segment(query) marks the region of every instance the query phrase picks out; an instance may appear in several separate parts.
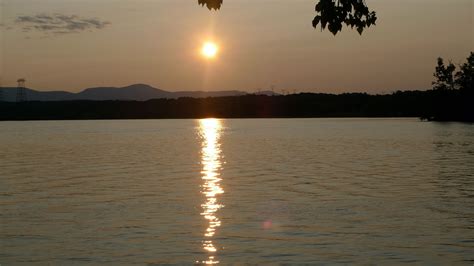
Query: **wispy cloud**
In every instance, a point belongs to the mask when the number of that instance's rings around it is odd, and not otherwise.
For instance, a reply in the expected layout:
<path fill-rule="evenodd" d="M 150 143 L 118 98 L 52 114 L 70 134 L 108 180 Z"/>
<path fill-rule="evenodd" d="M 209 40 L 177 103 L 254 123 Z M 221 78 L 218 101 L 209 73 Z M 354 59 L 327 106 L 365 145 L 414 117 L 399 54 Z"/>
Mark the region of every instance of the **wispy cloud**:
<path fill-rule="evenodd" d="M 97 18 L 86 18 L 75 15 L 51 14 L 38 14 L 30 16 L 19 16 L 14 20 L 14 25 L 20 27 L 23 32 L 31 32 L 35 31 L 50 34 L 67 34 L 102 29 L 111 23 L 110 22 L 101 20 Z"/>

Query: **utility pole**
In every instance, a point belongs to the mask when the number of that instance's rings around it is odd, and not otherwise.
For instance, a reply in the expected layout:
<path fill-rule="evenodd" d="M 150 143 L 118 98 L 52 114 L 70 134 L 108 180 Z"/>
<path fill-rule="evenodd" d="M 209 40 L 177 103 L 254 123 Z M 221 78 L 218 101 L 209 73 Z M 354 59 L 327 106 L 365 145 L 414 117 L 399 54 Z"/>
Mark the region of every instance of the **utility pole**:
<path fill-rule="evenodd" d="M 17 88 L 16 102 L 26 102 L 27 100 L 27 98 L 25 86 L 26 80 L 23 78 L 21 78 L 17 80 L 18 85 Z"/>

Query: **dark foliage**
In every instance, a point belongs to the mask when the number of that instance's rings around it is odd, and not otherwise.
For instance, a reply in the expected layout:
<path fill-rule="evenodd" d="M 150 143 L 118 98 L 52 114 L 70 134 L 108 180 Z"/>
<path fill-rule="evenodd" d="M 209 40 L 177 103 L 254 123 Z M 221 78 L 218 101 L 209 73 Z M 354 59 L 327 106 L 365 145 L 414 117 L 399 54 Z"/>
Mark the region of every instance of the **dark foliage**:
<path fill-rule="evenodd" d="M 206 5 L 206 7 L 210 10 L 214 9 L 215 10 L 221 9 L 220 8 L 223 2 L 223 0 L 198 0 L 198 4 L 201 5 Z"/>
<path fill-rule="evenodd" d="M 438 58 L 437 61 L 437 65 L 435 69 L 435 73 L 433 74 L 436 79 L 437 80 L 433 82 L 433 85 L 434 89 L 443 90 L 455 89 L 454 72 L 456 68 L 451 62 L 446 66 L 444 65 L 444 61 L 442 58 Z"/>
<path fill-rule="evenodd" d="M 437 64 L 434 75 L 436 79 L 433 83 L 434 105 L 432 116 L 427 118 L 434 120 L 446 121 L 451 120 L 473 121 L 472 115 L 474 112 L 474 90 L 473 86 L 474 74 L 474 53 L 471 52 L 465 63 L 460 66 L 460 70 L 454 74 L 456 68 L 451 62 L 445 67 L 443 58 L 438 58 Z"/>
<path fill-rule="evenodd" d="M 430 90 L 432 91 L 413 91 L 397 92 L 390 95 L 370 95 L 363 93 L 351 93 L 338 95 L 326 94 L 303 93 L 284 96 L 270 96 L 252 95 L 228 97 L 202 98 L 157 99 L 143 102 L 135 101 L 73 101 L 51 102 L 30 102 L 16 103 L 4 102 L 0 103 L 0 120 L 52 120 L 75 119 L 147 119 L 170 118 L 203 118 L 207 117 L 230 118 L 277 118 L 300 117 L 422 117 L 428 119 L 436 117 L 440 120 L 451 120 L 474 121 L 474 114 L 467 106 L 458 90 L 446 91 Z M 440 99 L 444 102 L 442 106 L 436 105 Z"/>
<path fill-rule="evenodd" d="M 377 18 L 375 12 L 369 10 L 364 0 L 319 0 L 315 7 L 316 15 L 312 22 L 313 27 L 316 28 L 319 24 L 322 30 L 327 29 L 335 35 L 342 30 L 343 24 L 356 29 L 361 35 L 365 28 L 375 25 Z M 200 5 L 206 5 L 208 9 L 218 9 L 222 6 L 223 0 L 197 0 Z"/>
<path fill-rule="evenodd" d="M 471 93 L 474 89 L 474 52 L 471 52 L 469 57 L 467 58 L 467 62 L 461 65 L 460 67 L 460 71 L 459 71 L 455 74 L 455 78 L 456 78 L 455 82 L 459 87 L 461 90 L 466 91 L 471 91 Z"/>
<path fill-rule="evenodd" d="M 329 31 L 335 35 L 342 30 L 343 24 L 357 29 L 358 33 L 361 34 L 365 28 L 375 24 L 377 19 L 375 12 L 371 12 L 363 0 L 319 0 L 315 8 L 315 9 L 318 14 L 313 21 L 313 27 L 317 27 L 319 23 L 322 30 L 327 27 Z"/>

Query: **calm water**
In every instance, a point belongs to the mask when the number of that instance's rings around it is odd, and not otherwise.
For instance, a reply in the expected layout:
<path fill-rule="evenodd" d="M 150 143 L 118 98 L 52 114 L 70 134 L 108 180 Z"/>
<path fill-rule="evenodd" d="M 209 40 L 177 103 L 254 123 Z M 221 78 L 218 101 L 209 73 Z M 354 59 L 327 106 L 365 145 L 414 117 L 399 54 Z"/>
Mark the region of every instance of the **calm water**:
<path fill-rule="evenodd" d="M 0 122 L 0 265 L 136 264 L 141 265 L 211 263 L 229 264 L 246 262 L 252 264 L 276 263 L 397 264 L 403 263 L 472 265 L 474 260 L 474 125 L 454 123 L 424 123 L 414 119 L 301 119 L 217 120 L 198 120 Z"/>

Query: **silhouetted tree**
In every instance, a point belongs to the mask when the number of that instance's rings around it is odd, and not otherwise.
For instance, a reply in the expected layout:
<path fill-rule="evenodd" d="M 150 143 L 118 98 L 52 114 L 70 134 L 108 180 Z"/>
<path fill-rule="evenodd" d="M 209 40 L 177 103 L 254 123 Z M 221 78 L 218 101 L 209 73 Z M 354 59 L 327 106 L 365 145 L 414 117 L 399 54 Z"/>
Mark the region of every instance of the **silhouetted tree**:
<path fill-rule="evenodd" d="M 433 83 L 433 88 L 439 90 L 453 90 L 457 88 L 463 91 L 468 90 L 470 91 L 473 90 L 474 84 L 474 53 L 471 52 L 465 63 L 459 66 L 460 70 L 455 73 L 456 68 L 451 62 L 445 66 L 443 58 L 438 58 L 437 64 L 434 75 L 436 79 Z"/>
<path fill-rule="evenodd" d="M 474 109 L 472 103 L 474 92 L 473 88 L 474 70 L 474 54 L 472 51 L 465 64 L 460 65 L 460 70 L 455 73 L 457 67 L 450 62 L 446 67 L 442 58 L 438 58 L 437 64 L 434 75 L 436 79 L 433 83 L 433 87 L 432 102 L 433 110 L 427 117 L 432 120 L 443 121 L 463 121 L 474 122 Z"/>
<path fill-rule="evenodd" d="M 456 79 L 455 82 L 459 87 L 461 90 L 473 92 L 474 88 L 474 52 L 471 52 L 469 57 L 467 58 L 467 62 L 461 65 L 460 67 L 460 71 L 457 72 L 455 76 Z"/>
<path fill-rule="evenodd" d="M 454 72 L 456 68 L 451 62 L 446 66 L 444 65 L 444 61 L 442 58 L 438 58 L 437 63 L 437 67 L 436 65 L 434 76 L 437 80 L 432 83 L 434 88 L 434 89 L 441 90 L 451 90 L 455 88 L 454 73 Z"/>
<path fill-rule="evenodd" d="M 311 23 L 315 29 L 319 24 L 322 31 L 327 27 L 328 30 L 335 35 L 342 30 L 343 24 L 357 29 L 360 35 L 365 28 L 375 24 L 377 19 L 375 12 L 369 10 L 364 0 L 320 0 L 316 5 L 315 10 L 317 14 Z M 206 5 L 208 9 L 218 9 L 222 6 L 223 0 L 197 0 L 200 5 Z"/>

